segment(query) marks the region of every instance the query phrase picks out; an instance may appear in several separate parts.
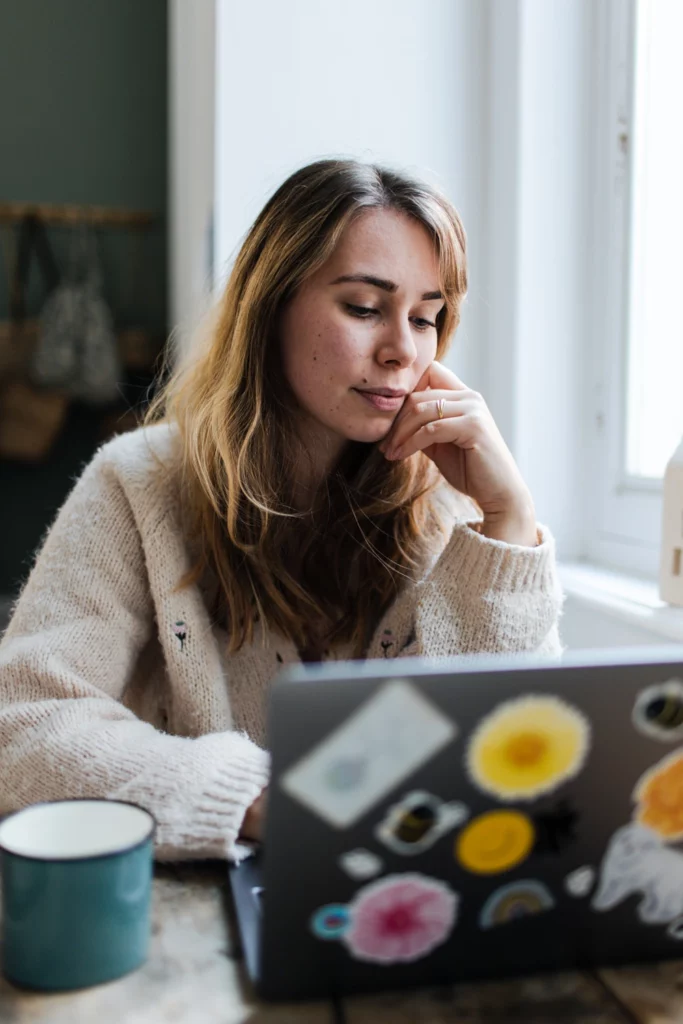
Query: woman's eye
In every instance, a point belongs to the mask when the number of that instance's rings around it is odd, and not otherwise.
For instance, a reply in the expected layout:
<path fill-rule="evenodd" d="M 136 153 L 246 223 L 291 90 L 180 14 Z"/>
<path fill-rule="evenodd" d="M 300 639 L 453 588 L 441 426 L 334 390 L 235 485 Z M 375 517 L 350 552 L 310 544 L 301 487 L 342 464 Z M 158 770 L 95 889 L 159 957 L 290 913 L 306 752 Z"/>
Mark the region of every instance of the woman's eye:
<path fill-rule="evenodd" d="M 353 305 L 347 303 L 346 307 L 350 314 L 359 318 L 366 319 L 370 316 L 379 312 L 379 310 L 372 308 Z M 425 331 L 430 328 L 434 328 L 436 324 L 423 318 L 415 318 L 414 322 L 419 331 Z"/>
<path fill-rule="evenodd" d="M 372 314 L 379 311 L 371 308 L 353 305 L 347 303 L 346 306 L 351 314 L 360 318 L 367 318 L 368 314 Z"/>

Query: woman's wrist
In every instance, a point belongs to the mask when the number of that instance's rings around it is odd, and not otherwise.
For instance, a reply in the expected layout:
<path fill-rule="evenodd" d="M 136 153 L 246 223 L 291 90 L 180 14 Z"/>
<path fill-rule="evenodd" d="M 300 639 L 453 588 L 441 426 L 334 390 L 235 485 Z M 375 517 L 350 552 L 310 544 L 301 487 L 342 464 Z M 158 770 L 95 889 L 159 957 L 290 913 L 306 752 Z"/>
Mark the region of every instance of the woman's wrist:
<path fill-rule="evenodd" d="M 534 547 L 538 546 L 538 531 L 535 516 L 521 516 L 523 517 L 511 516 L 496 518 L 485 518 L 480 525 L 479 532 L 486 537 L 521 546 Z"/>
<path fill-rule="evenodd" d="M 260 841 L 262 837 L 264 816 L 265 812 L 267 789 L 264 789 L 248 808 L 245 814 L 240 832 L 241 837 L 247 839 Z"/>

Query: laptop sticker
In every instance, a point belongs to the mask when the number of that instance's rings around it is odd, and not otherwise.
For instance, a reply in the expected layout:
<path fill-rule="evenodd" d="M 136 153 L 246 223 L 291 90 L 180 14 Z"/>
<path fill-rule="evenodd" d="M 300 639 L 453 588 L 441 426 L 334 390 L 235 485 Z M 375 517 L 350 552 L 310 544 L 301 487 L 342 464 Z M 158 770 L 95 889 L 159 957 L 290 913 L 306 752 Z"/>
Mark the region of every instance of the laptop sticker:
<path fill-rule="evenodd" d="M 668 923 L 683 914 L 683 854 L 665 846 L 655 832 L 639 823 L 631 823 L 617 830 L 611 839 L 601 866 L 600 882 L 591 904 L 592 908 L 599 911 L 608 911 L 634 893 L 641 893 L 644 897 L 636 908 L 641 921 L 649 924 Z"/>
<path fill-rule="evenodd" d="M 651 686 L 641 692 L 636 699 L 632 714 L 632 721 L 638 731 L 650 737 L 665 742 L 675 742 L 683 738 L 683 679 L 672 678 L 668 681 Z"/>
<path fill-rule="evenodd" d="M 568 799 L 563 798 L 547 809 L 535 812 L 532 816 L 537 836 L 533 853 L 538 854 L 547 854 L 556 855 L 561 854 L 578 838 L 576 828 L 579 816 Z"/>
<path fill-rule="evenodd" d="M 523 917 L 537 914 L 551 909 L 555 906 L 555 902 L 548 888 L 542 883 L 536 880 L 517 880 L 499 888 L 487 900 L 480 913 L 480 928 L 487 929 L 511 922 Z"/>
<path fill-rule="evenodd" d="M 455 857 L 463 867 L 472 873 L 486 875 L 499 874 L 511 869 L 524 861 L 532 850 L 536 837 L 534 825 L 527 815 L 518 811 L 506 810 L 495 810 L 483 814 L 472 820 L 459 834 L 455 843 Z"/>
<path fill-rule="evenodd" d="M 405 680 L 392 680 L 383 685 L 345 721 L 282 776 L 280 784 L 286 792 L 333 827 L 346 828 L 355 823 L 363 814 L 451 741 L 458 734 L 454 723 L 415 687 Z"/>
<path fill-rule="evenodd" d="M 667 933 L 669 937 L 679 941 L 683 940 L 683 916 L 675 918 L 667 928 Z"/>
<path fill-rule="evenodd" d="M 383 870 L 383 862 L 376 854 L 364 848 L 357 848 L 341 855 L 337 861 L 349 877 L 359 881 L 374 877 Z"/>
<path fill-rule="evenodd" d="M 637 805 L 634 816 L 637 821 L 657 833 L 666 841 L 675 841 L 683 838 L 683 750 L 679 749 L 661 760 L 641 776 L 634 789 L 633 798 Z"/>
<path fill-rule="evenodd" d="M 448 938 L 456 921 L 459 898 L 445 882 L 415 873 L 391 875 L 371 883 L 358 891 L 349 906 L 351 925 L 342 935 L 342 940 L 353 957 L 361 960 L 387 964 L 414 961 L 424 957 Z"/>
<path fill-rule="evenodd" d="M 590 725 L 584 715 L 572 706 L 554 696 L 535 696 L 529 695 L 503 703 L 481 721 L 470 738 L 466 756 L 467 769 L 474 784 L 482 790 L 504 801 L 533 800 L 543 794 L 551 792 L 580 772 L 585 762 L 590 743 Z"/>
<path fill-rule="evenodd" d="M 389 808 L 385 818 L 375 829 L 376 838 L 394 852 L 405 855 L 416 855 L 429 848 L 445 833 L 463 823 L 469 816 L 469 812 L 463 803 L 456 801 L 448 803 L 425 791 L 417 790 L 408 793 L 396 804 Z"/>
<path fill-rule="evenodd" d="M 582 898 L 588 895 L 593 887 L 595 879 L 596 873 L 593 867 L 587 865 L 578 868 L 567 874 L 564 881 L 564 886 L 567 893 L 574 898 Z"/>
<path fill-rule="evenodd" d="M 318 909 L 311 918 L 311 929 L 316 937 L 327 941 L 339 939 L 350 925 L 350 918 L 347 906 L 343 904 L 328 904 Z"/>

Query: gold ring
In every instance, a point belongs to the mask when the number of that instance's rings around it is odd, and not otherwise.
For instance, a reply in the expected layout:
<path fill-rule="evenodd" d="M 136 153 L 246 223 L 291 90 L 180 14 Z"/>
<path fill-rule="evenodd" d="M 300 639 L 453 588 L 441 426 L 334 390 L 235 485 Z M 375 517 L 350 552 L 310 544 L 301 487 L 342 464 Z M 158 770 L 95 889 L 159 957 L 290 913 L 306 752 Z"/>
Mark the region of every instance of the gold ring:
<path fill-rule="evenodd" d="M 443 418 L 444 414 L 445 400 L 442 398 L 437 401 L 437 410 L 439 419 Z"/>

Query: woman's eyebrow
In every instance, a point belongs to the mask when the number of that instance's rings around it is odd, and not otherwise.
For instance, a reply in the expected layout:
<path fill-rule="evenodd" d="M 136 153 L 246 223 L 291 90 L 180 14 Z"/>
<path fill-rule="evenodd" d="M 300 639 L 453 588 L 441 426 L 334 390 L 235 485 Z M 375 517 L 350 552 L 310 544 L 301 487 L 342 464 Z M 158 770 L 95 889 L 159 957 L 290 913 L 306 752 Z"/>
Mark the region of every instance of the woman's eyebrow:
<path fill-rule="evenodd" d="M 356 282 L 367 283 L 391 293 L 397 292 L 398 285 L 391 281 L 366 274 L 354 274 L 350 275 L 343 275 L 331 282 L 333 285 L 346 282 Z M 422 296 L 422 300 L 426 301 L 439 299 L 443 299 L 443 294 L 439 291 L 426 292 Z"/>

